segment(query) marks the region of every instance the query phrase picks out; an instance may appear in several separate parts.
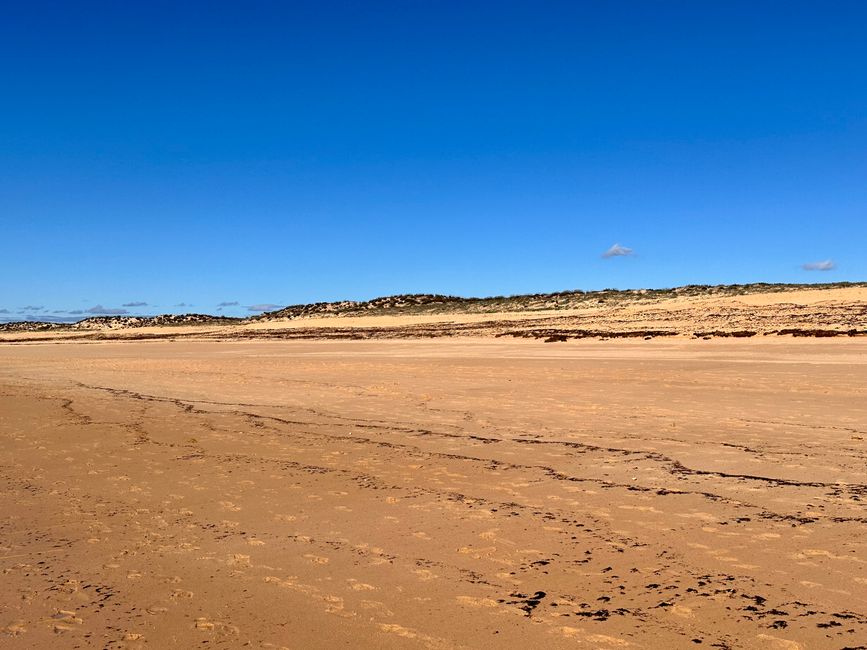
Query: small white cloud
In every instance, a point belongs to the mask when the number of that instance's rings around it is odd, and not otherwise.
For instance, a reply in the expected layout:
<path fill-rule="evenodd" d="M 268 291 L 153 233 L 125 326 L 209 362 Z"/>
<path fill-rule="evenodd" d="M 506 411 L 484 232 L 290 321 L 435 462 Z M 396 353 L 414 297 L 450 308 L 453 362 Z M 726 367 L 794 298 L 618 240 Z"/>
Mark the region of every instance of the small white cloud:
<path fill-rule="evenodd" d="M 137 307 L 148 306 L 148 302 L 138 301 L 132 301 L 134 302 L 125 303 L 121 306 L 126 307 Z"/>
<path fill-rule="evenodd" d="M 220 307 L 223 307 L 238 306 L 240 302 L 236 301 L 226 301 L 222 302 L 221 302 L 216 306 Z"/>
<path fill-rule="evenodd" d="M 823 260 L 825 261 L 810 262 L 802 265 L 802 269 L 808 271 L 828 271 L 832 270 L 836 268 L 836 264 L 831 260 Z"/>
<path fill-rule="evenodd" d="M 634 254 L 633 249 L 621 245 L 617 243 L 615 243 L 607 250 L 602 254 L 602 258 L 609 258 L 623 256 L 629 256 Z"/>

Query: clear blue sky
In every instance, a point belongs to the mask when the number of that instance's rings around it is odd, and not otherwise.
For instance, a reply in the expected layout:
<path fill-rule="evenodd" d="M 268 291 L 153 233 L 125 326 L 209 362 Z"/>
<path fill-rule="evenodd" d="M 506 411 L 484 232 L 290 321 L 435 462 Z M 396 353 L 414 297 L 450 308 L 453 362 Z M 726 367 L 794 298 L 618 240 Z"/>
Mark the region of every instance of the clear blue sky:
<path fill-rule="evenodd" d="M 480 295 L 612 287 L 656 287 L 695 283 L 867 280 L 867 2 L 434 2 L 149 2 L 5 2 L 0 13 L 0 276 L 0 309 L 12 316 L 104 308 L 143 313 L 217 310 L 218 303 L 238 302 L 223 313 L 246 314 L 246 307 L 416 292 Z M 602 257 L 616 243 L 633 254 Z M 805 270 L 802 265 L 828 261 L 831 270 Z"/>

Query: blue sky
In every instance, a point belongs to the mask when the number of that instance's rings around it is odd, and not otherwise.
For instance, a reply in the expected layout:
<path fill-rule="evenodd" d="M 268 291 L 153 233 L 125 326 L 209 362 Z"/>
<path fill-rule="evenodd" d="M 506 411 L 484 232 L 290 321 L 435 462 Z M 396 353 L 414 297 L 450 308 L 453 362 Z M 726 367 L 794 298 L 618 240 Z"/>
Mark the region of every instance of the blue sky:
<path fill-rule="evenodd" d="M 404 2 L 55 2 L 4 3 L 0 20 L 0 275 L 0 318 L 117 310 L 138 313 L 201 311 L 241 314 L 250 307 L 415 292 L 483 295 L 612 287 L 658 287 L 694 283 L 854 281 L 867 279 L 867 67 L 867 3 L 863 2 Z M 615 244 L 633 251 L 627 255 L 602 256 Z"/>

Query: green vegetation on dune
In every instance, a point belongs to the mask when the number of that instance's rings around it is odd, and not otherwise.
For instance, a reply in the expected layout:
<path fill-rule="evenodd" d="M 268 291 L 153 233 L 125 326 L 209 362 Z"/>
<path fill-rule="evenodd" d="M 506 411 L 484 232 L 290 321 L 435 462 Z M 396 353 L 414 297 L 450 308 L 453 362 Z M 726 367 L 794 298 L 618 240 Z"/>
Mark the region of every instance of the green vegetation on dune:
<path fill-rule="evenodd" d="M 256 320 L 292 319 L 301 317 L 403 314 L 421 315 L 428 314 L 512 312 L 568 309 L 598 305 L 645 302 L 688 297 L 721 297 L 805 290 L 821 290 L 856 287 L 867 287 L 867 283 L 840 282 L 817 284 L 785 284 L 763 283 L 720 285 L 689 285 L 673 288 L 649 289 L 607 289 L 595 291 L 572 290 L 550 293 L 484 297 L 464 297 L 434 294 L 409 294 L 381 297 L 366 301 L 325 302 L 290 306 L 250 318 Z"/>
<path fill-rule="evenodd" d="M 365 301 L 338 301 L 295 305 L 245 318 L 234 318 L 201 314 L 145 316 L 93 316 L 74 323 L 62 323 L 27 321 L 0 324 L 0 331 L 93 330 L 137 328 L 159 326 L 218 325 L 239 324 L 301 318 L 395 315 L 484 314 L 578 309 L 596 307 L 615 307 L 619 305 L 652 303 L 681 298 L 705 298 L 741 296 L 755 294 L 867 287 L 867 282 L 841 282 L 816 284 L 785 284 L 763 283 L 720 285 L 689 285 L 672 288 L 650 289 L 608 289 L 593 291 L 571 290 L 551 293 L 482 297 L 464 297 L 434 294 L 408 294 L 380 297 Z"/>

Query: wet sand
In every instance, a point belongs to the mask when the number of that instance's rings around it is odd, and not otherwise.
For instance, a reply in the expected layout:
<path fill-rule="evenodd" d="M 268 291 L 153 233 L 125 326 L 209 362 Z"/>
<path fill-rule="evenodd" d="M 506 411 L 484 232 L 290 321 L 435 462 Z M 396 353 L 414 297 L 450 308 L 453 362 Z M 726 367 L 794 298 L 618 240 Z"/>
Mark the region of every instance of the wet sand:
<path fill-rule="evenodd" d="M 376 341 L 161 341 L 0 345 L 0 646 L 15 648 L 76 647 L 499 648 L 854 648 L 867 643 L 867 340 L 572 341 L 554 344 L 509 338 Z"/>

